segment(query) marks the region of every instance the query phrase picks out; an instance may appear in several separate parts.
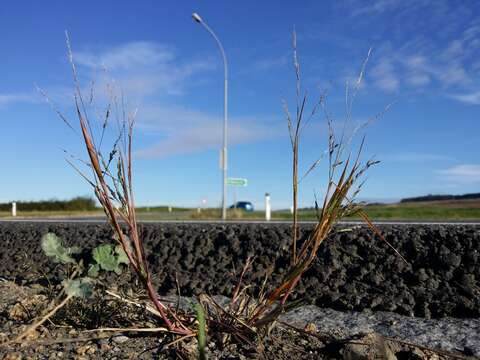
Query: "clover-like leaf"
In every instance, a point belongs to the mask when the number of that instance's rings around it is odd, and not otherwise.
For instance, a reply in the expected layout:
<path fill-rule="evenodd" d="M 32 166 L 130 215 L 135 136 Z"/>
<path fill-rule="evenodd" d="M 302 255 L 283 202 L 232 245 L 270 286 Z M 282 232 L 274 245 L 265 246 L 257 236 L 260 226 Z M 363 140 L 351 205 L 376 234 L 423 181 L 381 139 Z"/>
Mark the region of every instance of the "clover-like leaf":
<path fill-rule="evenodd" d="M 69 255 L 72 253 L 71 249 L 64 247 L 62 243 L 60 238 L 53 233 L 47 233 L 42 237 L 41 244 L 42 249 L 47 256 L 53 258 L 54 262 L 65 264 L 70 263 L 75 263 L 75 260 Z"/>
<path fill-rule="evenodd" d="M 64 282 L 65 292 L 66 290 L 67 295 L 75 297 L 86 298 L 90 297 L 93 293 L 93 290 L 90 279 L 86 278 L 81 278 L 79 279 L 69 280 Z"/>

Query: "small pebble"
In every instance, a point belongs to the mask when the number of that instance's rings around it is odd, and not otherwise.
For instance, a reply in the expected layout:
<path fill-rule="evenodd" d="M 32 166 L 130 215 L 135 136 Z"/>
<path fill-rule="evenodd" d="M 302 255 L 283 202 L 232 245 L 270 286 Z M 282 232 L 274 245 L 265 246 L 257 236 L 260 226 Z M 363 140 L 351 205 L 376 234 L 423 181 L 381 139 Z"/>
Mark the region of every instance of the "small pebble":
<path fill-rule="evenodd" d="M 118 335 L 120 336 L 116 336 L 112 338 L 112 342 L 113 341 L 118 344 L 121 344 L 129 340 L 129 337 L 122 335 Z"/>
<path fill-rule="evenodd" d="M 3 360 L 22 360 L 23 358 L 21 353 L 15 352 L 9 352 L 11 353 L 7 353 L 2 359 Z"/>
<path fill-rule="evenodd" d="M 101 343 L 100 346 L 100 350 L 105 352 L 110 350 L 113 348 L 107 343 Z"/>

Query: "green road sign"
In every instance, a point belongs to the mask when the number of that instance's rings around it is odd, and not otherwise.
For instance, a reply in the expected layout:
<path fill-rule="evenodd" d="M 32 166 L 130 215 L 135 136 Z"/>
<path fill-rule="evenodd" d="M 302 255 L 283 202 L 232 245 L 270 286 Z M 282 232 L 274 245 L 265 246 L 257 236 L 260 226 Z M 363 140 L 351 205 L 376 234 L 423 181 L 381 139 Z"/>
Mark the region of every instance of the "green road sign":
<path fill-rule="evenodd" d="M 248 182 L 247 179 L 239 178 L 228 178 L 227 181 L 227 185 L 234 186 L 239 186 L 243 187 L 247 186 Z"/>

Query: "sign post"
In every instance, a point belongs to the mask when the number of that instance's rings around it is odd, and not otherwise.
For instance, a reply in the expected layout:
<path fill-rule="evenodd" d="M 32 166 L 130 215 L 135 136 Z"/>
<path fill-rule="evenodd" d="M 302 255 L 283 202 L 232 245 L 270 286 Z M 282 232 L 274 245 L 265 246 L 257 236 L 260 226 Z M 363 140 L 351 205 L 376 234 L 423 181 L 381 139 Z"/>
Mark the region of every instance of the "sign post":
<path fill-rule="evenodd" d="M 227 181 L 227 185 L 233 186 L 246 187 L 248 184 L 248 180 L 243 178 L 228 178 Z"/>
<path fill-rule="evenodd" d="M 227 185 L 234 186 L 234 205 L 236 209 L 237 199 L 237 194 L 236 187 L 246 187 L 248 184 L 248 180 L 243 178 L 228 178 L 227 181 Z"/>

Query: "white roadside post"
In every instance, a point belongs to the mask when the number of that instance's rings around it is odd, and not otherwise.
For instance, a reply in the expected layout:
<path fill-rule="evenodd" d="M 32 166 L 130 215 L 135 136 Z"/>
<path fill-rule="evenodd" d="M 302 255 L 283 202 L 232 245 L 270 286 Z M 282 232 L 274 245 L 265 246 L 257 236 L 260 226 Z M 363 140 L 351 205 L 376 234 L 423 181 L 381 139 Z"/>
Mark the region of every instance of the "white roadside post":
<path fill-rule="evenodd" d="M 12 217 L 16 217 L 17 215 L 17 207 L 16 202 L 12 202 Z"/>
<path fill-rule="evenodd" d="M 265 195 L 265 217 L 266 221 L 270 221 L 271 219 L 271 208 L 270 199 L 270 195 L 271 194 L 267 193 Z"/>

